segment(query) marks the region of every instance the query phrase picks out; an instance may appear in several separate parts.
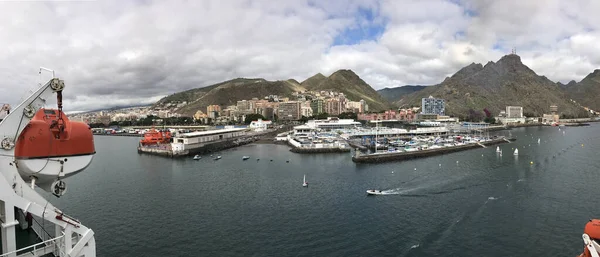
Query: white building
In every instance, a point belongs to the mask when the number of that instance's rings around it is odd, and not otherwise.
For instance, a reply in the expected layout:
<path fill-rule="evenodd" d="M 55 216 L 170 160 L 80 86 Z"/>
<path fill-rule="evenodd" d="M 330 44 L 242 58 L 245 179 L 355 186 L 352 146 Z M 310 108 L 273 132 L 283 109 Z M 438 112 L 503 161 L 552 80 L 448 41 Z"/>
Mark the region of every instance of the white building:
<path fill-rule="evenodd" d="M 320 130 L 327 131 L 338 129 L 349 129 L 361 126 L 361 123 L 356 121 L 352 119 L 341 119 L 329 117 L 325 120 L 310 120 L 304 125 L 316 130 Z"/>
<path fill-rule="evenodd" d="M 523 118 L 523 107 L 519 106 L 506 106 L 506 117 L 509 118 Z"/>
<path fill-rule="evenodd" d="M 239 137 L 246 135 L 246 128 L 226 128 L 224 129 L 214 130 L 185 133 L 178 136 L 173 139 L 173 143 L 178 143 L 183 144 L 186 149 L 188 145 L 197 144 L 210 143 L 222 140 L 234 138 Z"/>
<path fill-rule="evenodd" d="M 267 129 L 270 124 L 271 126 L 272 122 L 273 121 L 258 119 L 257 121 L 253 121 L 250 123 L 249 128 L 255 131 L 263 131 Z"/>

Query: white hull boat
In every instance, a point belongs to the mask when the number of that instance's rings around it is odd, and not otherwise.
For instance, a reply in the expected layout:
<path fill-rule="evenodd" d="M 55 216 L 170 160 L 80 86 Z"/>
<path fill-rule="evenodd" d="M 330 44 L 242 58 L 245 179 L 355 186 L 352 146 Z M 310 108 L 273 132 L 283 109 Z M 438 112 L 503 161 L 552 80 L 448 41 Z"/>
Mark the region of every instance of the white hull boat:
<path fill-rule="evenodd" d="M 367 190 L 366 192 L 370 195 L 383 195 L 383 192 L 380 190 Z"/>
<path fill-rule="evenodd" d="M 513 154 L 513 155 L 518 156 L 519 152 L 518 154 L 518 149 L 515 149 L 514 153 Z"/>
<path fill-rule="evenodd" d="M 501 151 L 499 147 L 499 145 L 496 149 L 497 154 L 498 153 L 501 153 Z"/>
<path fill-rule="evenodd" d="M 192 158 L 195 160 L 200 160 L 201 158 L 201 156 L 197 155 L 196 155 Z"/>
<path fill-rule="evenodd" d="M 308 183 L 306 181 L 306 175 L 304 175 L 303 184 L 302 186 L 304 187 L 308 187 Z"/>
<path fill-rule="evenodd" d="M 219 156 L 215 157 L 214 160 L 220 160 L 221 158 L 220 154 Z"/>
<path fill-rule="evenodd" d="M 242 159 L 243 161 L 244 159 L 244 161 L 249 159 L 251 157 L 247 156 L 243 156 Z"/>

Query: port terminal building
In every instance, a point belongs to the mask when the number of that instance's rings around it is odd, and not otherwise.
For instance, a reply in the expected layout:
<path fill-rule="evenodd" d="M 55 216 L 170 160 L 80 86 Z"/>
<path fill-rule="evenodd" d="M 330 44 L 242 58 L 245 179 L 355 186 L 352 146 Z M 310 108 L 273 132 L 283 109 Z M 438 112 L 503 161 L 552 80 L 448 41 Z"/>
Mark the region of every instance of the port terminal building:
<path fill-rule="evenodd" d="M 223 140 L 231 139 L 240 137 L 245 136 L 248 130 L 247 128 L 226 128 L 224 129 L 214 130 L 194 132 L 188 133 L 184 133 L 174 138 L 173 143 L 178 143 L 186 145 L 208 143 Z"/>

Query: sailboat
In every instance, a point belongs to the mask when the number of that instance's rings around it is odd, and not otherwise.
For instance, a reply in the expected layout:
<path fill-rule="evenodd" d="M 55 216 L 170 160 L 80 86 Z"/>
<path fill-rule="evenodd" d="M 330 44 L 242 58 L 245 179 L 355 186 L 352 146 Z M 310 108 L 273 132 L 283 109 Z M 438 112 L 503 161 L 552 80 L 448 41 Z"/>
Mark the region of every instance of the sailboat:
<path fill-rule="evenodd" d="M 513 154 L 513 155 L 518 156 L 518 150 L 516 147 L 515 150 Z"/>
<path fill-rule="evenodd" d="M 497 146 L 496 151 L 497 153 L 501 153 L 501 151 L 499 147 L 500 146 Z"/>
<path fill-rule="evenodd" d="M 308 183 L 306 181 L 306 175 L 304 175 L 303 184 L 302 186 L 305 187 L 309 186 L 308 185 Z"/>
<path fill-rule="evenodd" d="M 540 144 L 540 139 L 539 137 L 537 143 Z"/>
<path fill-rule="evenodd" d="M 502 150 L 500 150 L 499 155 L 500 156 L 502 156 Z"/>

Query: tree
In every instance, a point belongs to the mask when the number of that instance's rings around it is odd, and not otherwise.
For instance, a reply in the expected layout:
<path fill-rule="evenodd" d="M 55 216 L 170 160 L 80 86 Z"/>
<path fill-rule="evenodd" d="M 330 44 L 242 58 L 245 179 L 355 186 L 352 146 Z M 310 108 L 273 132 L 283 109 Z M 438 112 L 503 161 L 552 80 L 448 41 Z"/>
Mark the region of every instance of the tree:
<path fill-rule="evenodd" d="M 320 113 L 316 115 L 313 115 L 313 118 L 316 119 L 327 119 L 328 116 L 329 118 L 329 114 L 327 113 Z"/>
<path fill-rule="evenodd" d="M 302 116 L 299 121 L 305 123 L 309 120 L 309 118 L 305 116 Z"/>
<path fill-rule="evenodd" d="M 102 123 L 89 123 L 88 125 L 92 128 L 103 128 L 106 126 Z"/>
<path fill-rule="evenodd" d="M 357 114 L 353 112 L 344 112 L 337 116 L 341 119 L 352 119 L 356 120 L 357 118 Z"/>
<path fill-rule="evenodd" d="M 484 120 L 484 122 L 491 124 L 495 124 L 496 122 L 496 121 L 494 117 L 486 117 Z"/>
<path fill-rule="evenodd" d="M 244 121 L 245 124 L 250 124 L 252 121 L 256 120 L 261 119 L 265 120 L 264 116 L 263 116 L 260 114 L 247 114 Z"/>

